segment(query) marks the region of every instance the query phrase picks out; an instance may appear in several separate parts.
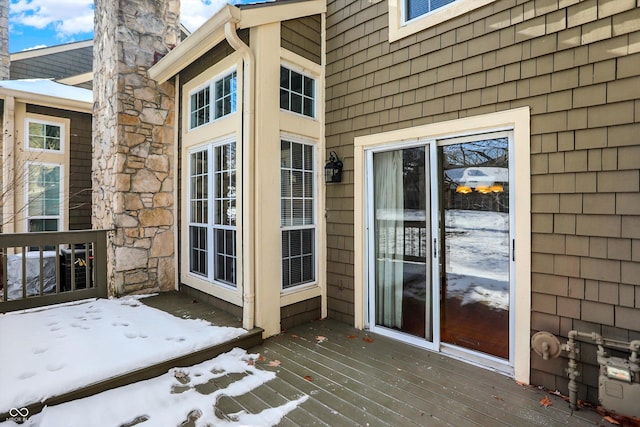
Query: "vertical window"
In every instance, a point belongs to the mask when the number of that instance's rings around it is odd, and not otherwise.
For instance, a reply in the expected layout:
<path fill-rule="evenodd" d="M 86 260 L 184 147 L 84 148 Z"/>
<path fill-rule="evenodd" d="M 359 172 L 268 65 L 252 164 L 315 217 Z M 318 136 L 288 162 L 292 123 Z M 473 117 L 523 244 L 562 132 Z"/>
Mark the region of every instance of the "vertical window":
<path fill-rule="evenodd" d="M 281 219 L 282 241 L 282 288 L 286 289 L 299 285 L 315 281 L 315 216 L 314 153 L 311 145 L 282 140 L 281 145 Z"/>
<path fill-rule="evenodd" d="M 285 67 L 281 66 L 280 71 L 280 108 L 310 117 L 315 117 L 315 80 Z"/>
<path fill-rule="evenodd" d="M 210 89 L 208 86 L 190 95 L 190 129 L 192 129 L 207 123 L 210 121 Z"/>
<path fill-rule="evenodd" d="M 215 82 L 215 119 L 219 118 L 234 112 L 236 111 L 236 73 L 235 71 L 230 74 L 220 79 Z"/>
<path fill-rule="evenodd" d="M 209 272 L 208 265 L 208 204 L 209 184 L 208 161 L 208 149 L 196 152 L 190 154 L 189 210 L 189 226 L 190 254 L 189 269 L 193 273 L 207 277 Z"/>
<path fill-rule="evenodd" d="M 410 20 L 426 14 L 443 7 L 447 5 L 456 1 L 457 0 L 405 0 L 406 20 Z"/>
<path fill-rule="evenodd" d="M 58 231 L 60 228 L 60 220 L 62 195 L 61 192 L 62 187 L 61 182 L 61 165 L 27 163 L 27 221 L 28 231 L 32 232 L 49 231 Z"/>
<path fill-rule="evenodd" d="M 206 147 L 190 154 L 189 172 L 189 272 L 232 286 L 237 284 L 236 271 L 236 169 L 235 142 Z"/>
<path fill-rule="evenodd" d="M 33 149 L 56 151 L 62 151 L 62 129 L 60 125 L 38 121 L 30 120 L 27 122 L 28 126 L 28 148 Z"/>
<path fill-rule="evenodd" d="M 214 181 L 215 192 L 214 197 L 215 212 L 213 225 L 215 236 L 214 250 L 215 254 L 214 268 L 214 279 L 232 285 L 236 285 L 236 168 L 235 143 L 214 147 L 216 163 Z"/>

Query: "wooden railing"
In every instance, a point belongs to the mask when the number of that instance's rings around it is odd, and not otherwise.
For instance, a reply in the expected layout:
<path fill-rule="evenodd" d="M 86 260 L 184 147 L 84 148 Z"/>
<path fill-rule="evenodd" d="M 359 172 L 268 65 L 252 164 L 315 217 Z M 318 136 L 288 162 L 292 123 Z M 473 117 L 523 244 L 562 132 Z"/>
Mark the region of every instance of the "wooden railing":
<path fill-rule="evenodd" d="M 1 267 L 0 274 L 0 312 L 6 312 L 89 298 L 107 298 L 106 256 L 107 230 L 81 230 L 77 231 L 0 234 Z"/>

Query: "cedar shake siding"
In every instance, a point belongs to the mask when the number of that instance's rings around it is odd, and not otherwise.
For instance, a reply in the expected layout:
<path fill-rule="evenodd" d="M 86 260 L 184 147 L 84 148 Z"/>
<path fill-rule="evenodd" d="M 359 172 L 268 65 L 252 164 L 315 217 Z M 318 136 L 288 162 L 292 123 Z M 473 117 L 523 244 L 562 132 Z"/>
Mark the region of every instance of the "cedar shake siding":
<path fill-rule="evenodd" d="M 93 61 L 93 46 L 88 46 L 82 48 L 27 58 L 11 61 L 10 68 L 11 79 L 21 79 L 44 78 L 57 80 L 58 79 L 90 72 L 92 71 Z"/>
<path fill-rule="evenodd" d="M 328 316 L 353 324 L 354 314 L 353 137 L 527 106 L 531 112 L 530 162 L 531 166 L 531 193 L 515 197 L 531 197 L 532 251 L 531 329 L 545 330 L 564 337 L 571 328 L 625 341 L 640 339 L 640 121 L 640 0 L 501 0 L 389 44 L 388 1 L 329 0 L 327 8 L 326 107 L 326 150 L 337 152 L 345 165 L 342 183 L 327 186 L 327 248 Z M 544 361 L 534 354 L 531 358 L 531 383 L 567 393 L 566 358 Z M 581 344 L 579 398 L 597 402 L 597 368 L 594 345 Z"/>
<path fill-rule="evenodd" d="M 282 47 L 316 63 L 321 65 L 321 19 L 319 15 L 290 20 L 281 22 L 281 41 Z"/>
<path fill-rule="evenodd" d="M 69 182 L 69 195 L 68 230 L 92 229 L 91 218 L 91 208 L 92 186 L 91 179 L 92 157 L 92 118 L 89 114 L 28 104 L 26 112 L 48 116 L 69 118 L 70 122 L 69 137 L 70 135 L 69 170 L 65 177 Z"/>
<path fill-rule="evenodd" d="M 321 297 L 318 297 L 282 307 L 280 311 L 281 315 L 281 329 L 285 331 L 298 325 L 321 319 Z"/>

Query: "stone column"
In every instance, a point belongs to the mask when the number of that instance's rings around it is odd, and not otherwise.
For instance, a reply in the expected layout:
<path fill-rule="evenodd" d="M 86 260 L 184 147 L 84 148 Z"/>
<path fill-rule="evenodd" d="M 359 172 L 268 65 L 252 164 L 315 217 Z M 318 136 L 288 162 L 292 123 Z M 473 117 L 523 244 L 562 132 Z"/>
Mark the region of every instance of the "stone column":
<path fill-rule="evenodd" d="M 175 215 L 174 136 L 175 119 L 174 115 L 175 95 L 173 83 L 158 84 L 147 76 L 147 69 L 178 43 L 180 34 L 179 21 L 180 0 L 95 0 L 94 58 L 93 182 L 93 227 L 99 229 L 113 229 L 108 244 L 108 278 L 110 295 L 171 290 L 175 285 L 176 253 L 174 238 L 177 228 Z"/>
<path fill-rule="evenodd" d="M 9 4 L 9 0 L 0 0 L 0 80 L 8 80 L 10 77 L 10 67 L 9 44 L 8 24 Z"/>

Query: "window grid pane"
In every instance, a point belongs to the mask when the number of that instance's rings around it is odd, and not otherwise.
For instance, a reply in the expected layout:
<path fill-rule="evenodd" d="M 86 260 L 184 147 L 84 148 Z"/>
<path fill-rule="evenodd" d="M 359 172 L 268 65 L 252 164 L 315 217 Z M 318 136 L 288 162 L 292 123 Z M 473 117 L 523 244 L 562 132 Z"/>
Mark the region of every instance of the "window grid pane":
<path fill-rule="evenodd" d="M 207 123 L 210 121 L 210 87 L 206 87 L 201 90 L 191 95 L 190 109 L 191 111 L 191 119 L 190 128 L 192 129 Z"/>
<path fill-rule="evenodd" d="M 236 111 L 236 73 L 235 71 L 221 79 L 216 81 L 215 86 L 215 117 L 216 119 L 232 113 Z"/>
<path fill-rule="evenodd" d="M 36 149 L 41 149 L 55 151 L 61 151 L 61 126 L 35 122 L 29 122 L 28 128 L 29 132 L 28 138 L 29 142 L 29 148 Z"/>
<path fill-rule="evenodd" d="M 314 209 L 315 203 L 313 146 L 282 140 L 281 145 L 281 212 L 282 242 L 281 254 L 282 258 L 282 288 L 285 289 L 315 281 L 315 242 Z"/>
<path fill-rule="evenodd" d="M 315 80 L 294 71 L 281 66 L 280 79 L 280 108 L 310 117 L 315 117 Z"/>
<path fill-rule="evenodd" d="M 60 178 L 60 166 L 39 165 L 33 164 L 28 166 L 28 180 L 27 184 L 28 190 L 28 217 L 59 217 L 60 213 Z"/>
<path fill-rule="evenodd" d="M 282 230 L 282 287 L 285 289 L 311 282 L 315 280 L 315 275 L 314 262 L 315 258 L 314 249 L 315 245 L 314 240 L 315 228 L 307 228 L 298 230 Z"/>
<path fill-rule="evenodd" d="M 190 260 L 189 264 L 190 272 L 198 274 L 207 277 L 208 275 L 208 255 L 207 242 L 208 238 L 207 233 L 207 227 L 203 226 L 189 226 L 189 233 Z"/>
<path fill-rule="evenodd" d="M 281 225 L 285 227 L 295 225 L 312 225 L 314 221 L 314 196 L 313 151 L 310 146 L 283 140 L 281 144 Z"/>

